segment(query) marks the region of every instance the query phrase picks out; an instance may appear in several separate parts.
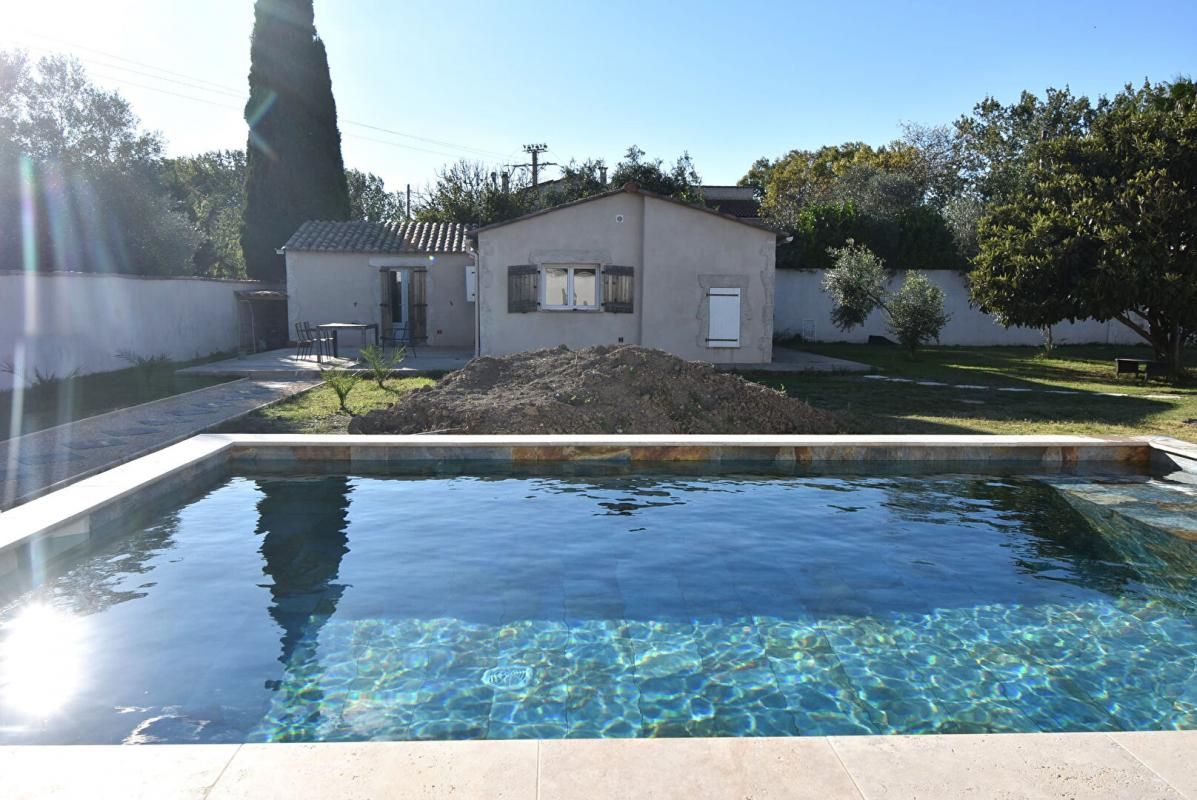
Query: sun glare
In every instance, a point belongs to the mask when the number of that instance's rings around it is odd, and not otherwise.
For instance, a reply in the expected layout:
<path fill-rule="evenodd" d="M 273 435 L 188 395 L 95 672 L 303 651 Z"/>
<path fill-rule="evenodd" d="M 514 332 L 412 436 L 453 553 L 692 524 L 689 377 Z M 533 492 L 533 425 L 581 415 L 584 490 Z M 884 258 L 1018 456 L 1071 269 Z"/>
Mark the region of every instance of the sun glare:
<path fill-rule="evenodd" d="M 82 620 L 44 605 L 31 605 L 0 628 L 0 704 L 25 716 L 47 716 L 59 709 L 76 691 L 81 674 L 81 658 L 80 647 Z"/>

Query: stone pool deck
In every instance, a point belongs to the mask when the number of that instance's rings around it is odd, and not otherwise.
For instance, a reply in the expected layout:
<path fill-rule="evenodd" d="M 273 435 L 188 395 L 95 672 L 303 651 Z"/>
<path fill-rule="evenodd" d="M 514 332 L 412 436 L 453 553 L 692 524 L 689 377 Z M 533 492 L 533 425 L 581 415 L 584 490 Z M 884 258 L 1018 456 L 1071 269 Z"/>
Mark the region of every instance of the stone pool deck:
<path fill-rule="evenodd" d="M 1063 798 L 1083 800 L 1197 800 L 1197 773 L 1191 757 L 1197 752 L 1197 731 L 1177 732 L 614 740 L 541 740 L 308 744 L 0 747 L 0 787 L 6 800 L 64 798 L 318 800 L 365 799 L 548 800 L 684 798 L 688 800 L 808 800 L 1011 798 Z"/>

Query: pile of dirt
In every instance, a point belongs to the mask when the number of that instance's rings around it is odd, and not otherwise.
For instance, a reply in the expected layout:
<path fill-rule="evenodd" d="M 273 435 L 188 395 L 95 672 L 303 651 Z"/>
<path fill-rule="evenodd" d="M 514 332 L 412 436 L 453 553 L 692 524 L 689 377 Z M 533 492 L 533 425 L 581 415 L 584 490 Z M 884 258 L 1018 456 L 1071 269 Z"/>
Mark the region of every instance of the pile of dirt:
<path fill-rule="evenodd" d="M 835 417 L 783 393 L 698 362 L 689 362 L 658 350 L 623 345 L 590 347 L 572 351 L 564 346 L 503 357 L 478 357 L 431 387 L 414 390 L 391 408 L 371 412 L 350 421 L 349 432 L 361 434 L 404 434 L 425 433 L 496 434 L 672 433 L 681 434 L 724 433 L 799 434 L 836 433 L 840 427 Z"/>

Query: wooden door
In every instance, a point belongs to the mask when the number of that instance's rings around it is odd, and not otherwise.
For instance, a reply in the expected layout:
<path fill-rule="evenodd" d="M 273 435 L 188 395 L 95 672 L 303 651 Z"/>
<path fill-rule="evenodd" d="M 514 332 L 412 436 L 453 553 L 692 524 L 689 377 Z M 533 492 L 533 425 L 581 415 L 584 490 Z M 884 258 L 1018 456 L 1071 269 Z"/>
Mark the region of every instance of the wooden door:
<path fill-rule="evenodd" d="M 409 292 L 410 312 L 410 336 L 413 343 L 423 343 L 427 341 L 427 269 L 418 268 L 411 271 L 411 279 Z"/>

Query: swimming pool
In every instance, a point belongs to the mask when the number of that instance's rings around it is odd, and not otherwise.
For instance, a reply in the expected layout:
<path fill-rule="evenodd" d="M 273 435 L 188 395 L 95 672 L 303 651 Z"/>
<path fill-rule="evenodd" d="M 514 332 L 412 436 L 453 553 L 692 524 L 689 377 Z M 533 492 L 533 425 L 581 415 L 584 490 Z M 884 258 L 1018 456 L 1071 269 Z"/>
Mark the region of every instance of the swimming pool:
<path fill-rule="evenodd" d="M 43 585 L 14 597 L 0 612 L 0 743 L 216 742 L 598 737 L 808 735 L 879 733 L 1124 730 L 1197 728 L 1197 544 L 1145 530 L 1123 531 L 1091 523 L 1047 482 L 1020 474 L 822 475 L 746 469 L 574 467 L 456 473 L 342 474 L 329 470 L 233 471 L 100 533 L 62 564 L 45 566 Z"/>

